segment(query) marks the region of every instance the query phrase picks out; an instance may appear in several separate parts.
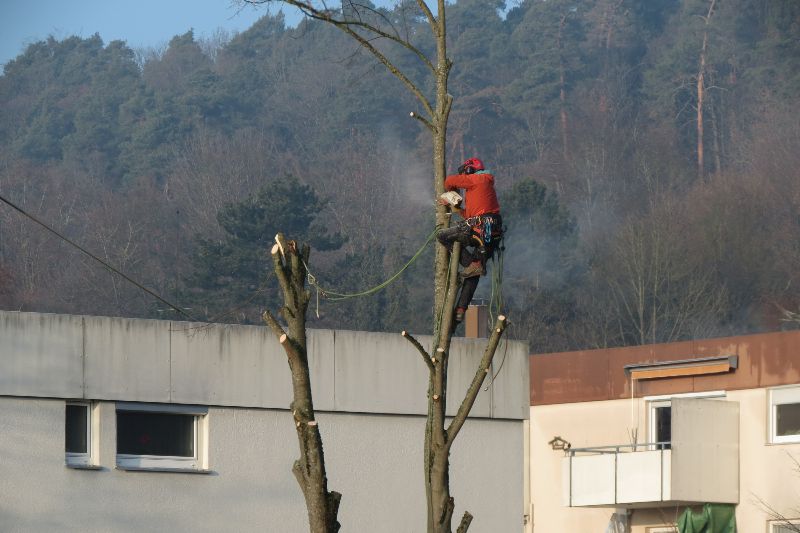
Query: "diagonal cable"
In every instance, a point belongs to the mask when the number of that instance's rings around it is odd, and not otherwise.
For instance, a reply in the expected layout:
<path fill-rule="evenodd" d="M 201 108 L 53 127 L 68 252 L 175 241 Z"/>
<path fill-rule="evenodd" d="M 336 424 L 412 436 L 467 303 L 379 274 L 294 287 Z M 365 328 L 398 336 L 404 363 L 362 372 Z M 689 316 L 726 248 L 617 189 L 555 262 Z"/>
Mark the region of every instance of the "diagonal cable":
<path fill-rule="evenodd" d="M 110 271 L 118 275 L 161 302 L 192 321 L 196 321 L 196 319 L 186 312 L 135 280 L 110 264 L 51 227 L 1 195 L 0 196 L 1 201 L 42 227 L 62 240 L 68 243 L 101 264 Z"/>

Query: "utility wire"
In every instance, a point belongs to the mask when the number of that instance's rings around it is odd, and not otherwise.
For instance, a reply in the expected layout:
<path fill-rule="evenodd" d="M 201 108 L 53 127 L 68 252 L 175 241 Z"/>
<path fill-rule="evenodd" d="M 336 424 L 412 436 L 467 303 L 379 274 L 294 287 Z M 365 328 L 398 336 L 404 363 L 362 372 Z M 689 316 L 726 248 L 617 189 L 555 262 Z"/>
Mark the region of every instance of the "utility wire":
<path fill-rule="evenodd" d="M 88 256 L 101 264 L 107 269 L 123 278 L 159 301 L 192 321 L 196 321 L 192 316 L 135 280 L 99 257 L 84 248 L 64 235 L 60 233 L 9 200 L 0 195 L 0 200 L 21 214 L 79 250 Z"/>
<path fill-rule="evenodd" d="M 115 267 L 51 227 L 6 198 L 0 195 L 0 200 L 10 207 L 56 236 L 74 247 L 112 272 L 118 275 L 191 321 L 198 321 L 194 317 L 150 289 L 146 287 Z M 317 298 L 321 294 L 331 301 L 337 301 L 370 295 L 386 287 L 394 281 L 421 256 L 438 231 L 434 229 L 423 244 L 402 268 L 384 282 L 363 291 L 355 293 L 341 293 L 328 290 L 321 287 L 305 262 L 304 265 L 306 269 L 309 285 L 314 286 L 317 291 Z M 223 317 L 242 307 L 254 299 L 257 294 L 264 290 L 260 287 L 247 302 L 218 316 Z M 442 315 L 438 318 L 441 324 Z"/>

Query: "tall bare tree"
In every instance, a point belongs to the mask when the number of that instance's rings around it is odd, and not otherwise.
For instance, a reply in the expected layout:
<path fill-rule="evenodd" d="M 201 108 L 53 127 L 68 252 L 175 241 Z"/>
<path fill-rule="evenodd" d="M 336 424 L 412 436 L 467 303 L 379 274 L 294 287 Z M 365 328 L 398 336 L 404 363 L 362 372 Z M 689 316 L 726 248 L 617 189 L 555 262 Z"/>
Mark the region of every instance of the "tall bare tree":
<path fill-rule="evenodd" d="M 704 122 L 704 107 L 706 103 L 707 89 L 706 82 L 708 55 L 709 27 L 712 16 L 715 8 L 716 0 L 710 0 L 707 14 L 703 19 L 704 23 L 702 44 L 699 57 L 698 73 L 696 77 L 696 83 L 697 101 L 696 105 L 697 135 L 697 163 L 698 177 L 703 178 L 705 173 Z"/>
<path fill-rule="evenodd" d="M 448 80 L 453 63 L 447 51 L 446 0 L 436 0 L 434 9 L 424 0 L 400 2 L 392 13 L 371 7 L 371 4 L 342 0 L 340 9 L 332 9 L 325 0 L 241 0 L 246 3 L 257 5 L 280 3 L 295 7 L 308 18 L 330 24 L 349 36 L 397 78 L 416 99 L 422 111 L 411 111 L 410 116 L 420 122 L 431 135 L 434 189 L 437 196 L 444 192 L 447 129 L 453 98 L 448 91 Z M 445 427 L 448 358 L 453 331 L 452 312 L 457 290 L 457 261 L 450 261 L 450 255 L 444 247 L 437 245 L 434 266 L 433 344 L 429 354 L 408 332 L 403 333 L 418 349 L 429 370 L 428 413 L 425 437 L 424 470 L 427 505 L 427 526 L 430 533 L 450 533 L 454 504 L 449 485 L 449 455 L 452 444 L 464 423 L 487 373 L 506 323 L 505 317 L 499 317 L 479 367 L 455 418 Z M 391 17 L 418 18 L 427 22 L 434 45 L 430 54 L 408 30 L 410 25 L 394 22 Z M 396 51 L 409 54 L 421 64 L 426 74 L 426 79 L 414 80 L 391 59 Z M 436 205 L 436 227 L 441 228 L 449 226 L 449 215 L 445 207 Z M 472 516 L 466 512 L 457 531 L 466 532 Z M 433 95 L 425 91 L 431 77 L 433 81 Z"/>

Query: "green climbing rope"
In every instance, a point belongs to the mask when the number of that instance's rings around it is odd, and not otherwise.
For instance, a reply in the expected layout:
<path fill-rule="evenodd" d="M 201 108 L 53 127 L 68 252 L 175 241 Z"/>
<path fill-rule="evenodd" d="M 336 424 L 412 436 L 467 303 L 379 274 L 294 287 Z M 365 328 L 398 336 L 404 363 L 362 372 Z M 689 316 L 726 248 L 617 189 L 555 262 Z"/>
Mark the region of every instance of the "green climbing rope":
<path fill-rule="evenodd" d="M 351 298 L 361 297 L 369 295 L 379 291 L 387 286 L 397 279 L 403 272 L 421 256 L 425 249 L 432 240 L 436 234 L 436 228 L 428 237 L 424 244 L 420 248 L 404 266 L 399 271 L 383 282 L 373 287 L 363 291 L 354 293 L 341 293 L 322 288 L 317 281 L 315 276 L 311 274 L 307 264 L 304 263 L 307 273 L 308 283 L 312 286 L 327 299 L 331 301 L 339 301 Z"/>
<path fill-rule="evenodd" d="M 445 279 L 445 293 L 442 302 L 441 308 L 439 312 L 435 334 L 440 335 L 441 333 L 441 326 L 444 314 L 445 306 L 449 292 L 450 286 L 450 275 L 452 267 L 452 262 L 454 259 L 454 255 L 452 252 L 449 259 L 447 271 L 447 275 Z M 455 290 L 458 291 L 459 289 L 457 284 Z"/>
<path fill-rule="evenodd" d="M 489 329 L 493 327 L 495 317 L 503 313 L 504 301 L 502 290 L 502 280 L 504 264 L 503 252 L 504 248 L 501 240 L 501 245 L 497 250 L 495 256 L 492 260 L 493 261 L 492 276 L 492 284 L 491 297 L 489 307 Z"/>

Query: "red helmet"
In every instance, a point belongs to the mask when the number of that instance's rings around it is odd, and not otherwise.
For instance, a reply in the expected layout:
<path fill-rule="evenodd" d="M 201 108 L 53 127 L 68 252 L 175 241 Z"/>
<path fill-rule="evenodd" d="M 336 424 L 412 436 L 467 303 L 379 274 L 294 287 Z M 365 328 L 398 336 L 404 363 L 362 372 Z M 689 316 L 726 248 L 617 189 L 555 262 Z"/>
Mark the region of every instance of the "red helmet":
<path fill-rule="evenodd" d="M 470 173 L 478 171 L 485 170 L 485 168 L 481 160 L 477 158 L 470 158 L 463 163 L 462 167 Z"/>

